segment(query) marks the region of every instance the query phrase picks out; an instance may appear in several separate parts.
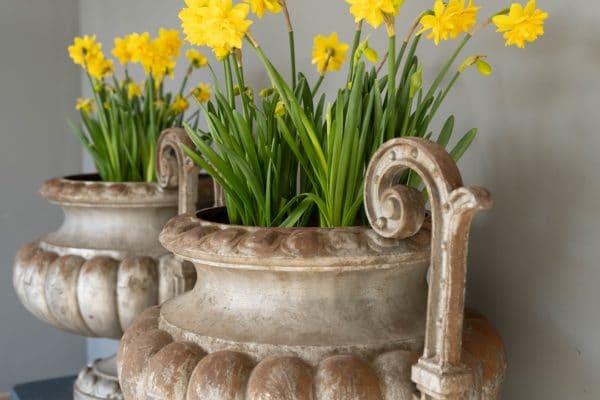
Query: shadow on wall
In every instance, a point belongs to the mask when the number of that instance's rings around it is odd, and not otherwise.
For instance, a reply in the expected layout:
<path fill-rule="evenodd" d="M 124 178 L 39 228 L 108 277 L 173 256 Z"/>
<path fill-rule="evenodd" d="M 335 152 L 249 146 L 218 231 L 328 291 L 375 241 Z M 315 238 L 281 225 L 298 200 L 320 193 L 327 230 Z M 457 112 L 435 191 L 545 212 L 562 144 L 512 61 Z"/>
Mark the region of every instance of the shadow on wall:
<path fill-rule="evenodd" d="M 595 149 L 599 148 L 597 108 L 600 104 L 600 81 L 594 77 L 600 64 L 600 40 L 595 29 L 574 30 L 572 22 L 556 14 L 547 28 L 547 36 L 537 45 L 531 46 L 522 58 L 513 57 L 510 67 L 497 74 L 492 84 L 497 104 L 490 108 L 478 139 L 486 151 L 478 165 L 480 177 L 475 182 L 484 182 L 493 192 L 496 204 L 493 210 L 478 217 L 473 230 L 470 262 L 469 303 L 489 316 L 505 339 L 508 353 L 509 367 L 504 393 L 506 399 L 600 399 L 599 377 L 600 353 L 596 345 L 596 333 L 600 328 L 600 299 L 598 288 L 600 272 L 596 264 L 600 241 L 597 206 L 600 202 L 600 166 Z"/>

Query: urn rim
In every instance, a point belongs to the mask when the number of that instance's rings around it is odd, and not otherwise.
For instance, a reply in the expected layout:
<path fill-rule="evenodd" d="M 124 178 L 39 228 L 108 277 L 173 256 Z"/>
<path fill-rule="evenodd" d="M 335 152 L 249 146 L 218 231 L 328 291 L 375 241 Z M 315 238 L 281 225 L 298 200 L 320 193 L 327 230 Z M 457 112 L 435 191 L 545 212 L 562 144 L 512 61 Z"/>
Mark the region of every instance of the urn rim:
<path fill-rule="evenodd" d="M 176 207 L 178 199 L 177 190 L 161 188 L 156 182 L 112 182 L 102 181 L 98 174 L 77 174 L 50 179 L 44 182 L 39 191 L 40 195 L 51 203 L 63 206 L 94 207 Z"/>
<path fill-rule="evenodd" d="M 407 239 L 393 239 L 381 237 L 371 227 L 363 226 L 328 228 L 314 227 L 302 227 L 290 228 L 246 226 L 217 222 L 208 218 L 225 211 L 225 207 L 213 207 L 174 217 L 164 227 L 159 238 L 162 245 L 177 256 L 194 263 L 224 268 L 278 271 L 340 271 L 395 268 L 402 263 L 412 265 L 430 260 L 430 248 L 431 225 L 428 220 L 416 235 Z"/>

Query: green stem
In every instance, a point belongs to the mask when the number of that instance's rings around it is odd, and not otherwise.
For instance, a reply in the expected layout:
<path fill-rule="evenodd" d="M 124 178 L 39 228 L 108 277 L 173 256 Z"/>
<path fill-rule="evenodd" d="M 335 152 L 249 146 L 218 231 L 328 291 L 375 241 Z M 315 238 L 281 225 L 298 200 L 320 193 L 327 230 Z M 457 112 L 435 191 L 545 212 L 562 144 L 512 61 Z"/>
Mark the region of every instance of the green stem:
<path fill-rule="evenodd" d="M 454 85 L 461 73 L 457 71 L 449 83 L 446 88 L 442 93 L 440 97 L 435 101 L 431 111 L 430 114 L 429 118 L 432 119 L 436 113 L 440 106 L 443 101 L 446 97 L 449 92 Z"/>
<path fill-rule="evenodd" d="M 159 133 L 157 133 L 156 118 L 156 108 L 155 89 L 155 84 L 153 76 L 149 75 L 147 84 L 149 85 L 149 90 L 150 104 L 149 102 L 150 111 L 149 115 L 150 119 L 150 124 L 148 133 L 154 137 Z M 152 140 L 150 144 L 149 155 L 150 159 L 146 171 L 146 176 L 147 180 L 152 174 L 148 172 L 151 167 L 154 172 L 153 164 L 152 160 L 154 159 L 154 141 Z M 161 106 L 166 107 L 166 104 Z"/>
<path fill-rule="evenodd" d="M 279 93 L 287 108 L 294 122 L 296 129 L 304 131 L 313 147 L 311 149 L 315 152 L 314 167 L 315 173 L 322 186 L 324 181 L 324 174 L 327 169 L 327 163 L 319 141 L 315 132 L 302 108 L 295 97 L 293 91 L 289 88 L 276 69 L 267 57 L 262 48 L 255 44 L 253 40 L 247 37 L 257 55 L 267 70 L 273 84 Z"/>
<path fill-rule="evenodd" d="M 248 108 L 248 104 L 245 91 L 246 91 L 242 65 L 238 64 L 237 60 L 235 59 L 235 55 L 231 54 L 231 60 L 234 65 L 234 69 L 240 90 L 240 96 L 242 104 L 242 108 L 244 119 L 250 123 L 249 116 Z"/>
<path fill-rule="evenodd" d="M 394 131 L 396 124 L 396 113 L 394 109 L 396 103 L 395 99 L 396 85 L 395 79 L 396 75 L 396 39 L 395 35 L 389 36 L 388 63 L 388 68 L 387 97 L 387 105 L 392 112 L 387 116 L 389 117 L 386 135 L 386 141 L 394 137 Z"/>
<path fill-rule="evenodd" d="M 401 63 L 405 52 L 407 47 L 408 43 L 407 41 L 403 41 L 400 51 L 396 59 L 396 65 L 399 66 L 400 66 Z"/>
<path fill-rule="evenodd" d="M 313 97 L 315 96 L 321 85 L 324 79 L 325 74 L 321 74 L 318 79 L 314 87 L 311 92 Z"/>
<path fill-rule="evenodd" d="M 105 144 L 105 147 L 108 153 L 108 157 L 111 168 L 111 174 L 114 177 L 103 177 L 106 179 L 114 180 L 117 173 L 117 167 L 116 156 L 113 151 L 112 142 L 110 135 L 110 127 L 107 119 L 106 118 L 104 104 L 97 91 L 96 90 L 94 82 L 90 74 L 86 70 L 86 75 L 90 84 L 92 91 L 96 104 L 102 132 Z"/>
<path fill-rule="evenodd" d="M 447 62 L 442 69 L 438 74 L 434 82 L 428 91 L 425 97 L 424 101 L 427 101 L 435 92 L 446 75 L 449 69 L 456 59 L 464 47 L 471 38 L 473 36 L 470 34 L 466 34 L 462 41 L 459 44 Z"/>
<path fill-rule="evenodd" d="M 225 58 L 223 61 L 224 70 L 228 100 L 232 109 L 235 109 L 235 99 L 232 79 L 232 75 L 230 65 L 229 59 Z"/>
<path fill-rule="evenodd" d="M 421 38 L 421 35 L 417 35 L 414 39 L 412 44 L 407 55 L 401 77 L 401 82 L 405 82 L 408 77 L 407 76 L 408 73 L 412 67 L 412 65 L 415 53 Z M 403 42 L 406 44 L 402 46 L 404 46 L 408 44 L 408 42 Z"/>
<path fill-rule="evenodd" d="M 290 53 L 290 57 L 292 80 L 292 90 L 295 90 L 296 86 L 296 72 L 295 47 L 294 32 L 286 0 L 278 0 L 278 3 L 281 5 L 287 28 L 288 32 L 288 36 Z"/>
<path fill-rule="evenodd" d="M 358 24 L 355 33 L 353 41 L 352 49 L 351 53 L 348 77 L 347 81 L 351 83 L 353 79 L 354 67 L 354 55 L 360 43 L 360 41 L 362 30 L 362 25 L 363 21 L 361 20 Z"/>
<path fill-rule="evenodd" d="M 295 89 L 296 87 L 296 67 L 295 50 L 295 46 L 294 31 L 290 30 L 288 33 L 289 44 L 290 50 L 291 74 L 292 74 L 292 88 Z"/>
<path fill-rule="evenodd" d="M 193 66 L 192 63 L 190 63 L 181 85 L 179 92 L 178 92 L 180 96 L 183 96 L 185 89 L 186 86 L 190 76 L 193 70 Z"/>

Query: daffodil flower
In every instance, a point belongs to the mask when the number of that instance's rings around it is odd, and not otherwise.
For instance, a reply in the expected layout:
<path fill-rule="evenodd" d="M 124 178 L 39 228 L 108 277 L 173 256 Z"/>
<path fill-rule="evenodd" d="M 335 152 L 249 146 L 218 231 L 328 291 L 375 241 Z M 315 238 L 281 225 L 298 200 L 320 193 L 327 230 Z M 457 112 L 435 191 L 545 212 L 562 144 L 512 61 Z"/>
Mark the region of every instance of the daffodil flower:
<path fill-rule="evenodd" d="M 450 0 L 447 5 L 441 0 L 436 0 L 434 5 L 432 14 L 428 14 L 423 16 L 420 21 L 422 28 L 417 34 L 421 34 L 425 32 L 430 31 L 426 38 L 433 39 L 437 46 L 441 40 L 455 39 L 462 33 L 468 32 L 475 24 L 479 7 L 474 6 L 473 0 L 469 0 L 468 5 L 465 5 L 465 0 Z"/>
<path fill-rule="evenodd" d="M 312 53 L 312 64 L 316 64 L 318 72 L 321 74 L 331 71 L 338 71 L 346 60 L 346 56 L 350 45 L 339 42 L 337 33 L 333 32 L 330 36 L 326 37 L 322 35 L 318 35 L 314 40 L 314 45 Z"/>
<path fill-rule="evenodd" d="M 506 40 L 506 46 L 514 45 L 520 48 L 525 48 L 525 42 L 532 42 L 544 34 L 544 22 L 548 17 L 548 13 L 536 8 L 536 0 L 530 0 L 528 4 L 524 7 L 518 3 L 513 3 L 510 8 L 508 15 L 498 15 L 493 17 L 492 22 L 497 26 L 497 32 L 504 32 L 504 37 Z"/>

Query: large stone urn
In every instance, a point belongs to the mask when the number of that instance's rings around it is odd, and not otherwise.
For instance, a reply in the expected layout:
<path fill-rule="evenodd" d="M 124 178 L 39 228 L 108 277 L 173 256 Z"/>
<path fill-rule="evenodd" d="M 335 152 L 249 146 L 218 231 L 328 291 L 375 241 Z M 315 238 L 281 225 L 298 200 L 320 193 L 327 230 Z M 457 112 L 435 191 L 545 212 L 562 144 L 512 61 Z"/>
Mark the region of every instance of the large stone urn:
<path fill-rule="evenodd" d="M 404 138 L 385 143 L 372 160 L 366 176 L 365 207 L 372 227 L 330 229 L 312 228 L 281 229 L 228 225 L 223 208 L 213 208 L 174 217 L 159 236 L 162 244 L 179 258 L 193 262 L 199 278 L 193 289 L 143 313 L 126 331 L 121 341 L 118 358 L 119 377 L 125 399 L 204 400 L 321 400 L 498 399 L 505 368 L 503 342 L 484 317 L 473 312 L 464 314 L 465 265 L 470 221 L 476 211 L 491 206 L 490 194 L 482 188 L 464 188 L 456 165 L 441 147 L 424 139 Z M 432 215 L 427 217 L 422 193 L 395 183 L 408 167 L 421 175 L 428 191 Z"/>
<path fill-rule="evenodd" d="M 178 213 L 177 175 L 160 186 L 153 183 L 114 183 L 100 181 L 97 175 L 80 175 L 49 180 L 41 186 L 40 194 L 51 203 L 59 205 L 64 210 L 64 220 L 58 230 L 24 246 L 17 254 L 14 268 L 13 283 L 21 302 L 36 317 L 60 329 L 83 336 L 119 339 L 125 330 L 142 311 L 192 287 L 195 280 L 195 273 L 190 265 L 178 261 L 159 244 L 158 236 L 165 223 Z M 74 399 L 122 399 L 116 371 L 116 356 L 105 359 L 97 360 L 80 372 L 74 386 Z M 212 179 L 202 176 L 199 187 L 197 171 L 195 176 L 189 174 L 188 179 L 195 181 L 197 191 L 187 196 L 195 203 L 200 189 L 200 205 L 212 205 Z M 169 130 L 183 140 L 186 136 L 182 130 Z M 160 164 L 161 169 L 169 169 L 170 165 Z"/>

